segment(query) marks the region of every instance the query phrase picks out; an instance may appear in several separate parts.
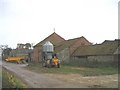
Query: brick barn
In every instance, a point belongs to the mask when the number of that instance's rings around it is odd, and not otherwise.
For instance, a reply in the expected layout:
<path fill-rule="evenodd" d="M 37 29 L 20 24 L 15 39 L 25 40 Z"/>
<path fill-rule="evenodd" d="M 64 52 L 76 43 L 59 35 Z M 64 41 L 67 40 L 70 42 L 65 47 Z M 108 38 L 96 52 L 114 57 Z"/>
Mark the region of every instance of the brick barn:
<path fill-rule="evenodd" d="M 66 40 L 56 33 L 55 32 L 53 33 L 42 41 L 35 45 L 33 51 L 32 57 L 32 61 L 36 62 L 40 62 L 42 57 L 41 54 L 42 56 L 42 46 L 46 41 L 50 41 L 54 46 L 55 52 L 56 53 L 58 54 L 58 58 L 62 61 L 61 62 L 65 63 L 64 62 L 66 63 L 69 62 L 69 59 L 72 54 L 73 52 L 74 54 L 74 52 L 79 46 L 86 45 L 91 45 L 91 44 L 86 38 L 82 36 L 82 37 L 72 39 Z"/>
<path fill-rule="evenodd" d="M 42 55 L 41 57 L 42 51 L 42 45 L 47 41 L 49 41 L 55 46 L 60 43 L 64 41 L 65 41 L 65 39 L 61 37 L 61 36 L 54 32 L 55 33 L 53 33 L 43 40 L 34 46 L 32 57 L 32 61 L 39 62 L 41 61 Z"/>
<path fill-rule="evenodd" d="M 82 46 L 91 45 L 93 44 L 89 42 L 86 38 L 82 36 L 82 37 L 71 39 L 65 41 L 61 43 L 54 48 L 56 48 L 55 51 L 58 55 L 58 57 L 61 61 L 63 63 L 69 63 L 70 60 L 72 55 L 78 47 Z"/>
<path fill-rule="evenodd" d="M 118 39 L 114 39 L 116 40 L 105 40 L 103 43 L 99 44 L 85 46 L 81 46 L 72 54 L 72 58 L 70 59 L 70 63 L 80 65 L 86 66 L 90 66 L 94 67 L 95 65 L 95 67 L 100 65 L 101 67 L 101 65 L 104 66 L 110 65 L 113 66 L 117 66 L 118 64 L 118 60 L 120 57 L 120 40 Z"/>

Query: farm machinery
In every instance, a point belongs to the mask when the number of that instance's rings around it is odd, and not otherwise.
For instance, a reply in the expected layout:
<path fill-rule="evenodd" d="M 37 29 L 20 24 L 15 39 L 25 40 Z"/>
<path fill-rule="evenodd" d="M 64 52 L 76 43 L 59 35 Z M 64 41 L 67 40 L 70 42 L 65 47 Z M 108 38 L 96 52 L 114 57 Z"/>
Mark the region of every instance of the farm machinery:
<path fill-rule="evenodd" d="M 6 61 L 11 62 L 16 62 L 19 63 L 17 64 L 26 63 L 25 58 L 26 57 L 7 57 L 9 58 L 5 59 Z"/>
<path fill-rule="evenodd" d="M 42 52 L 42 66 L 45 67 L 49 67 L 47 68 L 54 67 L 60 68 L 60 61 L 57 56 L 58 55 L 54 53 L 54 47 L 52 43 L 48 41 L 43 45 Z"/>

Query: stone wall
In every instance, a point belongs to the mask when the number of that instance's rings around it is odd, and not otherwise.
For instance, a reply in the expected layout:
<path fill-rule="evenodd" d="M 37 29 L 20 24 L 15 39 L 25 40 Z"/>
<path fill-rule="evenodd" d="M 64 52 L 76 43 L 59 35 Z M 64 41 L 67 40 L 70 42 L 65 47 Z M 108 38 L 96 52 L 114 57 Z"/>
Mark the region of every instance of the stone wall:
<path fill-rule="evenodd" d="M 71 57 L 70 62 L 70 64 L 72 64 L 80 66 L 89 66 L 93 67 L 102 66 L 108 66 L 113 65 L 111 66 L 116 65 L 117 65 L 117 61 L 114 56 L 115 55 L 102 55 L 100 56 L 93 56 L 79 57 Z"/>
<path fill-rule="evenodd" d="M 87 63 L 87 57 L 71 57 L 70 62 L 68 63 L 79 66 L 79 65 L 83 65 L 82 66 Z"/>
<path fill-rule="evenodd" d="M 113 62 L 114 61 L 114 57 L 111 55 L 103 55 L 99 56 L 88 56 L 88 58 L 87 59 L 91 62 L 97 61 L 98 62 L 104 62 L 102 63 L 107 62 Z"/>

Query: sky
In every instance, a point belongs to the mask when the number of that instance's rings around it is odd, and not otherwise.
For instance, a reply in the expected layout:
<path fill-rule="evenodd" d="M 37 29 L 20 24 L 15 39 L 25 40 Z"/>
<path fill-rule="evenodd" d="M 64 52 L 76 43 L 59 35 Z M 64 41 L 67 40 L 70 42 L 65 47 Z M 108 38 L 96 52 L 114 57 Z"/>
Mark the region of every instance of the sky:
<path fill-rule="evenodd" d="M 55 28 L 55 32 L 61 36 L 66 40 L 83 36 L 88 40 L 93 43 L 101 43 L 105 40 L 111 40 L 118 39 L 118 4 L 119 0 L 0 0 L 0 45 L 7 45 L 12 48 L 16 48 L 18 42 L 19 43 L 33 43 L 34 45 L 41 41 L 54 32 L 54 28 Z"/>

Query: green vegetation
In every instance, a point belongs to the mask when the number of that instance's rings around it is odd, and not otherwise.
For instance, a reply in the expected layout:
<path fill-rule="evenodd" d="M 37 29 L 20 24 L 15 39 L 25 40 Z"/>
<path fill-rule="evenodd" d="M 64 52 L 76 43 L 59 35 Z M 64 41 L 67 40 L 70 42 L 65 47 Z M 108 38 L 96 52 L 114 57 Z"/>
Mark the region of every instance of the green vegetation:
<path fill-rule="evenodd" d="M 2 69 L 2 88 L 24 88 L 28 87 L 24 84 L 23 83 L 20 79 L 16 78 L 15 75 L 14 75 L 6 70 L 7 69 Z"/>
<path fill-rule="evenodd" d="M 36 64 L 35 62 L 34 64 L 30 63 L 28 67 L 26 68 L 35 72 L 42 73 L 54 73 L 58 74 L 56 73 L 61 74 L 80 74 L 84 76 L 94 76 L 98 75 L 96 76 L 101 75 L 108 75 L 117 74 L 118 72 L 118 68 L 116 67 L 99 67 L 95 68 L 85 67 L 80 67 L 68 65 L 63 65 L 59 68 L 49 68 L 43 67 L 38 63 Z"/>

